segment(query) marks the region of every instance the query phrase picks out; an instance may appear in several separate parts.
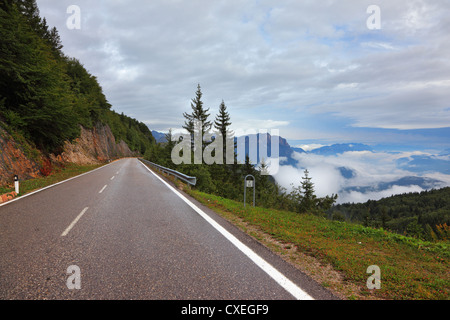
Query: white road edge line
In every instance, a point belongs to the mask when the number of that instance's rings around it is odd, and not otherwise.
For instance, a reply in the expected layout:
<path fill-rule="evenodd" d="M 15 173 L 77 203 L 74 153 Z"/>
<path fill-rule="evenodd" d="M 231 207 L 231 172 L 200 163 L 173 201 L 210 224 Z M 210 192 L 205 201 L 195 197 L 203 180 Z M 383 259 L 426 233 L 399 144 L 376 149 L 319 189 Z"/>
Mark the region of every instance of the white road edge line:
<path fill-rule="evenodd" d="M 89 208 L 87 207 L 83 209 L 83 210 L 72 222 L 65 230 L 61 235 L 61 237 L 62 237 L 66 236 L 75 225 L 78 221 L 85 213 Z"/>
<path fill-rule="evenodd" d="M 172 191 L 184 201 L 228 240 L 249 258 L 259 267 L 264 271 L 281 286 L 298 300 L 315 300 L 295 284 L 262 258 L 256 253 L 244 244 L 200 209 L 183 195 L 165 181 L 144 164 L 140 161 L 139 161 L 144 167 L 167 186 Z"/>
<path fill-rule="evenodd" d="M 56 186 L 58 185 L 69 181 L 80 177 L 94 172 L 101 169 L 106 167 L 116 162 L 113 162 L 108 164 L 90 171 L 84 173 L 54 184 L 37 190 L 18 197 L 14 199 L 1 204 L 0 203 L 0 207 L 5 206 L 16 201 L 20 200 L 37 193 Z"/>
<path fill-rule="evenodd" d="M 100 194 L 106 189 L 107 185 L 106 185 L 99 191 L 99 195 Z"/>

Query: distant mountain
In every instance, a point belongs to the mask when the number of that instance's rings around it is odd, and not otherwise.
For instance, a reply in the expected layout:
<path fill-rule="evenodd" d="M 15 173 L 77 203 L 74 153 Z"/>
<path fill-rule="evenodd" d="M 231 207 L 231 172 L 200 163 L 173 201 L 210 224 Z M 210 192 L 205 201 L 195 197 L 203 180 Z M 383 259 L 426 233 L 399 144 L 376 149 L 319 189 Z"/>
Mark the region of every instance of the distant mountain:
<path fill-rule="evenodd" d="M 266 133 L 267 149 L 267 155 L 263 154 L 262 156 L 270 157 L 272 156 L 271 152 L 272 142 L 274 139 L 278 139 L 279 151 L 279 157 L 283 159 L 281 160 L 283 165 L 295 165 L 297 161 L 292 157 L 294 151 L 285 138 L 278 136 L 272 136 L 268 133 Z M 242 137 L 236 138 L 235 139 L 237 142 L 237 149 L 242 148 L 241 144 L 245 142 L 245 155 L 249 155 L 251 157 L 252 155 L 250 151 L 256 151 L 256 159 L 251 159 L 252 163 L 260 163 L 261 159 L 259 157 L 259 147 L 260 133 L 246 136 L 243 140 Z M 250 148 L 250 141 L 256 141 L 256 149 L 253 145 L 251 150 Z M 241 160 L 238 154 L 238 158 L 242 161 L 245 157 L 243 155 Z"/>
<path fill-rule="evenodd" d="M 306 151 L 301 148 L 295 147 L 291 147 L 292 151 L 300 153 L 306 153 Z"/>
<path fill-rule="evenodd" d="M 446 174 L 450 174 L 450 159 L 445 159 L 445 155 L 438 155 L 440 156 L 430 155 L 412 155 L 411 157 L 407 157 L 401 158 L 397 160 L 397 165 L 399 168 L 414 172 L 422 173 L 427 172 L 438 172 Z"/>
<path fill-rule="evenodd" d="M 345 188 L 343 191 L 349 192 L 352 191 L 356 191 L 361 193 L 376 192 L 386 190 L 391 188 L 394 186 L 418 186 L 423 189 L 428 190 L 428 189 L 437 188 L 441 187 L 442 181 L 435 179 L 424 177 L 411 176 L 407 176 L 396 180 L 388 182 L 382 182 L 377 184 L 373 186 L 354 186 Z"/>
<path fill-rule="evenodd" d="M 347 167 L 339 167 L 338 170 L 339 170 L 341 175 L 346 179 L 350 179 L 355 177 L 356 176 L 356 172 L 352 169 Z"/>
<path fill-rule="evenodd" d="M 167 142 L 166 141 L 166 139 L 165 134 L 154 130 L 151 131 L 151 132 L 156 141 L 156 142 L 161 143 Z"/>
<path fill-rule="evenodd" d="M 291 148 L 287 140 L 281 137 L 277 136 L 272 136 L 267 133 L 267 156 L 271 157 L 271 148 L 272 140 L 278 138 L 279 140 L 279 156 L 287 159 L 285 164 L 295 164 L 295 161 L 292 157 L 293 149 L 297 152 L 305 152 L 299 148 Z M 260 133 L 245 136 L 245 138 L 241 137 L 235 137 L 235 142 L 245 143 L 245 154 L 250 154 L 250 149 L 249 141 L 256 140 L 256 149 L 252 149 L 251 150 L 256 150 L 257 156 L 256 163 L 260 163 L 259 154 L 259 143 Z M 166 142 L 165 133 L 159 132 L 152 129 L 152 134 L 155 139 L 158 143 L 162 143 Z M 255 163 L 255 159 L 254 158 L 252 162 Z M 243 155 L 242 159 L 246 158 Z M 254 148 L 254 146 L 251 147 Z"/>
<path fill-rule="evenodd" d="M 286 139 L 280 136 L 272 136 L 267 132 L 267 156 L 271 157 L 271 143 L 274 138 L 278 137 L 279 141 L 279 155 L 282 165 L 289 165 L 296 166 L 297 162 L 293 156 L 293 152 L 302 153 L 306 153 L 322 155 L 326 156 L 339 154 L 351 151 L 373 151 L 372 148 L 365 144 L 355 143 L 335 144 L 330 146 L 326 146 L 310 151 L 306 151 L 301 148 L 290 146 Z M 235 140 L 245 144 L 245 155 L 250 154 L 249 141 L 256 139 L 256 147 L 257 159 L 252 159 L 252 163 L 260 163 L 259 154 L 259 143 L 260 133 L 245 136 L 245 139 L 240 139 L 243 137 L 236 137 Z M 166 142 L 165 134 L 154 130 L 152 130 L 152 134 L 158 143 L 162 143 Z M 343 167 L 339 169 L 344 177 L 347 179 L 354 177 L 355 173 L 349 168 Z M 241 160 L 245 158 L 243 155 Z"/>
<path fill-rule="evenodd" d="M 344 143 L 321 147 L 310 151 L 306 151 L 301 148 L 295 147 L 291 147 L 285 138 L 278 136 L 272 136 L 267 133 L 267 156 L 271 157 L 271 146 L 272 140 L 278 138 L 279 146 L 280 165 L 286 165 L 297 166 L 297 161 L 294 156 L 294 152 L 302 154 L 313 154 L 327 156 L 331 156 L 341 154 L 345 152 L 360 151 L 368 151 L 373 152 L 373 149 L 367 145 L 359 143 Z M 439 155 L 413 155 L 409 157 L 401 158 L 396 161 L 399 168 L 418 173 L 433 172 L 438 172 L 446 174 L 450 174 L 450 159 L 446 156 L 450 155 L 450 148 L 442 151 Z M 252 139 L 256 139 L 256 151 L 257 155 L 256 159 L 251 159 L 254 164 L 260 163 L 259 154 L 259 140 L 260 134 L 253 134 L 245 137 L 245 139 L 239 139 L 240 142 L 245 141 L 245 155 L 250 153 L 249 143 Z M 351 168 L 345 166 L 337 168 L 345 179 L 350 179 L 356 176 L 356 172 Z M 152 129 L 152 134 L 158 143 L 166 142 L 165 134 Z M 428 182 L 424 180 L 417 180 L 413 185 L 425 186 Z M 407 180 L 397 181 L 397 185 L 404 185 L 405 181 L 412 182 L 411 177 L 404 177 Z M 359 191 L 365 190 L 369 191 L 372 187 L 364 186 Z M 381 185 L 378 188 L 390 187 Z M 245 156 L 237 159 L 243 160 Z"/>
<path fill-rule="evenodd" d="M 356 143 L 346 143 L 344 144 L 334 144 L 330 146 L 326 146 L 311 150 L 309 153 L 311 153 L 321 155 L 333 155 L 340 154 L 345 152 L 354 151 L 373 151 L 373 149 L 369 146 L 364 144 Z"/>

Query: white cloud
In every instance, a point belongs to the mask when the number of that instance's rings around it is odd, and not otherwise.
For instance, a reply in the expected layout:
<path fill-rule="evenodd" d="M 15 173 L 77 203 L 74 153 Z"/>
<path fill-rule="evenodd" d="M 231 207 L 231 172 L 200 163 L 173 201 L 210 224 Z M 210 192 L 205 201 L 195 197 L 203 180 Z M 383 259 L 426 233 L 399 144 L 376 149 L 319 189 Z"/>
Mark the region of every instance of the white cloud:
<path fill-rule="evenodd" d="M 408 186 L 399 186 L 395 185 L 390 188 L 385 190 L 368 192 L 364 193 L 355 191 L 341 192 L 339 196 L 339 203 L 360 203 L 365 202 L 369 200 L 377 200 L 394 195 L 412 192 L 420 192 L 425 190 L 416 185 Z"/>
<path fill-rule="evenodd" d="M 214 109 L 224 100 L 233 109 L 232 120 L 240 127 L 245 127 L 244 119 L 272 119 L 253 124 L 255 128 L 285 126 L 293 131 L 301 127 L 302 113 L 312 114 L 309 131 L 321 125 L 321 114 L 330 113 L 348 119 L 352 126 L 386 128 L 438 128 L 450 123 L 447 99 L 449 88 L 445 83 L 450 72 L 448 35 L 450 31 L 449 1 L 411 0 L 391 1 L 383 0 L 378 3 L 382 12 L 382 30 L 372 32 L 366 28 L 367 8 L 372 1 L 269 1 L 168 1 L 164 0 L 140 1 L 94 1 L 78 0 L 77 4 L 81 9 L 82 23 L 81 30 L 68 30 L 65 23 L 67 18 L 66 9 L 72 1 L 37 0 L 39 7 L 49 25 L 58 27 L 66 55 L 77 57 L 99 80 L 109 101 L 115 109 L 140 119 L 165 119 L 169 112 L 173 122 L 183 123 L 182 113 L 188 110 L 198 82 L 203 88 L 205 105 Z M 172 125 L 162 123 L 151 129 L 163 129 Z"/>
<path fill-rule="evenodd" d="M 278 172 L 274 175 L 274 177 L 278 184 L 284 188 L 285 188 L 288 193 L 291 191 L 293 186 L 298 186 L 301 179 L 303 175 L 302 171 L 292 166 L 288 165 L 281 165 L 279 168 Z"/>
<path fill-rule="evenodd" d="M 236 137 L 242 136 L 263 131 L 270 133 L 273 130 L 277 130 L 288 125 L 289 125 L 289 121 L 281 121 L 266 119 L 268 120 L 250 119 L 243 120 L 238 120 L 232 124 L 231 128 L 234 132 Z"/>
<path fill-rule="evenodd" d="M 375 200 L 395 194 L 407 192 L 419 192 L 424 190 L 418 185 L 404 186 L 394 185 L 385 190 L 377 190 L 376 188 L 379 183 L 391 182 L 406 176 L 414 176 L 417 174 L 397 168 L 396 161 L 398 159 L 414 155 L 425 154 L 422 152 L 409 152 L 393 154 L 382 152 L 358 151 L 353 151 L 333 156 L 327 156 L 303 153 L 295 153 L 294 157 L 298 162 L 296 167 L 290 166 L 281 166 L 278 173 L 274 177 L 276 181 L 290 192 L 293 186 L 299 186 L 305 167 L 309 172 L 315 187 L 316 196 L 322 197 L 333 194 L 339 194 L 338 203 L 349 202 L 364 202 L 370 199 Z M 423 175 L 426 177 L 438 180 L 443 181 L 442 187 L 450 185 L 450 175 L 435 173 Z M 373 187 L 375 191 L 360 192 L 352 190 L 350 191 L 343 191 L 349 187 Z M 343 177 L 339 169 L 342 167 L 353 170 L 354 176 L 347 179 Z"/>
<path fill-rule="evenodd" d="M 362 45 L 360 46 L 367 47 L 378 49 L 395 50 L 399 49 L 397 47 L 390 43 L 380 42 L 365 42 L 360 44 Z"/>
<path fill-rule="evenodd" d="M 295 146 L 296 148 L 300 148 L 304 150 L 305 151 L 311 151 L 315 149 L 321 148 L 322 147 L 327 145 L 319 144 L 300 144 Z"/>

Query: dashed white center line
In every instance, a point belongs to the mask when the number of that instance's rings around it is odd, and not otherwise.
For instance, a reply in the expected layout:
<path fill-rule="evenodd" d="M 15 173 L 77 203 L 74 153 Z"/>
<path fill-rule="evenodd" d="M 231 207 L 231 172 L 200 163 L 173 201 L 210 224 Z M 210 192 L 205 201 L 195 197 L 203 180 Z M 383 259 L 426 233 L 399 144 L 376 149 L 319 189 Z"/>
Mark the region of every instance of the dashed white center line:
<path fill-rule="evenodd" d="M 62 237 L 66 236 L 78 221 L 84 214 L 88 209 L 88 207 L 87 207 L 83 209 L 83 210 L 72 222 L 65 230 L 61 235 Z"/>
<path fill-rule="evenodd" d="M 106 189 L 107 185 L 106 185 L 99 191 L 99 195 L 100 194 Z"/>
<path fill-rule="evenodd" d="M 113 178 L 112 176 L 110 180 L 112 180 L 116 177 L 114 175 Z"/>

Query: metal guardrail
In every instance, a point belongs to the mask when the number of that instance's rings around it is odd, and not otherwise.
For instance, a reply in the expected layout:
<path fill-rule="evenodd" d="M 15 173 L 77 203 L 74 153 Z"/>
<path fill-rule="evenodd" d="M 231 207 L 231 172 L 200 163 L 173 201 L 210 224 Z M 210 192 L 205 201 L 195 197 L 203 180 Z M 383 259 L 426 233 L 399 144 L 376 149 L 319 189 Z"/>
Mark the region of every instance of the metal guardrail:
<path fill-rule="evenodd" d="M 147 160 L 140 158 L 139 160 L 144 163 L 148 164 L 162 171 L 163 172 L 170 174 L 183 181 L 191 185 L 195 186 L 196 184 L 197 178 L 195 177 L 188 176 L 172 169 L 167 168 L 151 162 Z"/>

